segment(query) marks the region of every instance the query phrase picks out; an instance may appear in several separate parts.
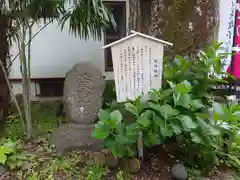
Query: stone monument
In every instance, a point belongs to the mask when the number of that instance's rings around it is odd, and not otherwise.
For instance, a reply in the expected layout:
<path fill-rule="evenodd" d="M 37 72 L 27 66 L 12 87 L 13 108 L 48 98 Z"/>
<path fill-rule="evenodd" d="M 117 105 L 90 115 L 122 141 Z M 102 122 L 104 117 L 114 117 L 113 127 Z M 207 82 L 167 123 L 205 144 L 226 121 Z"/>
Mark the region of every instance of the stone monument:
<path fill-rule="evenodd" d="M 60 125 L 52 135 L 50 142 L 56 146 L 57 152 L 62 153 L 77 149 L 82 150 L 90 150 L 95 151 L 103 149 L 103 141 L 98 140 L 91 137 L 91 131 L 93 130 L 95 121 L 98 119 L 98 113 L 103 101 L 102 97 L 105 89 L 105 82 L 102 76 L 101 71 L 92 65 L 86 62 L 81 62 L 74 65 L 74 66 L 66 75 L 64 86 L 64 98 L 63 96 L 64 109 L 66 113 L 69 123 Z"/>

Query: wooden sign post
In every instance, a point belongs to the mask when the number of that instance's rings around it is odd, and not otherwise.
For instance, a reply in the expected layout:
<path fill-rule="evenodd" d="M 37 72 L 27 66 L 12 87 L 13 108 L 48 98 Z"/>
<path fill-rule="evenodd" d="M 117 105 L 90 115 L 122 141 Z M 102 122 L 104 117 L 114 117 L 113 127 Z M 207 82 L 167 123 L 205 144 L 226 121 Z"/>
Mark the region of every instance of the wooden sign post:
<path fill-rule="evenodd" d="M 141 95 L 148 93 L 151 88 L 161 89 L 162 83 L 163 60 L 164 50 L 164 45 L 172 46 L 173 44 L 135 31 L 131 31 L 132 34 L 126 37 L 107 45 L 103 47 L 103 49 L 111 47 L 113 63 L 114 77 L 116 90 L 117 102 L 124 102 L 128 100 L 134 100 Z M 143 158 L 143 151 L 141 134 L 140 132 L 138 142 L 138 154 L 140 158 Z"/>

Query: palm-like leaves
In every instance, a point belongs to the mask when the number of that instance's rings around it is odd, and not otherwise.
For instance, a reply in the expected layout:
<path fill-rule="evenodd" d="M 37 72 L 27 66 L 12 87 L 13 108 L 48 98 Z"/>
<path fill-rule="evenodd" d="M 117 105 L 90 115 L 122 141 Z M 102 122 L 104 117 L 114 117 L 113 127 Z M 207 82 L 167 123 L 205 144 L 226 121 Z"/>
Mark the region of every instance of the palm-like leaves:
<path fill-rule="evenodd" d="M 107 10 L 102 1 L 103 0 L 81 0 L 83 1 L 75 0 L 69 0 L 70 8 L 67 10 L 65 12 L 61 19 L 60 23 L 62 28 L 63 28 L 67 21 L 68 19 L 69 21 L 69 30 L 76 35 L 77 35 L 81 38 L 88 39 L 90 34 L 95 39 L 101 39 L 103 30 L 111 23 L 115 25 L 114 19 L 113 18 L 111 14 L 109 14 Z"/>
<path fill-rule="evenodd" d="M 92 36 L 95 39 L 102 39 L 102 33 L 106 27 L 113 23 L 115 27 L 115 22 L 111 14 L 107 10 L 102 1 L 103 0 L 38 0 L 0 0 L 0 15 L 8 17 L 9 21 L 8 37 L 13 41 L 17 33 L 19 28 L 19 24 L 12 23 L 17 19 L 22 21 L 21 22 L 32 20 L 36 21 L 42 19 L 46 20 L 56 18 L 59 22 L 62 29 L 68 22 L 70 32 L 81 38 L 87 39 Z"/>

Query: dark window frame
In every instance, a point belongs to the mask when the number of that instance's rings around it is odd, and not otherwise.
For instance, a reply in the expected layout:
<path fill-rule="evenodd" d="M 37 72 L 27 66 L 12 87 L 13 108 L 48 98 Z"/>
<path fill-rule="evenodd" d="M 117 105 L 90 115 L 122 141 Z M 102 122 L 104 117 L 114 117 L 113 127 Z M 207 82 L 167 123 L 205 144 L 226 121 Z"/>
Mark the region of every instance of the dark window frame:
<path fill-rule="evenodd" d="M 126 5 L 126 1 L 104 1 L 104 4 L 107 6 L 121 6 L 123 9 L 123 16 L 122 14 L 123 19 L 122 19 L 124 23 L 123 24 L 124 32 L 118 34 L 118 32 L 117 31 L 115 35 L 112 35 L 114 34 L 108 35 L 105 30 L 104 35 L 104 45 L 106 45 L 109 40 L 115 41 L 120 39 L 126 36 L 126 30 L 127 32 L 126 26 L 127 28 L 127 24 Z M 109 66 L 109 62 L 107 61 L 111 61 L 108 58 L 108 51 L 110 51 L 110 56 L 111 54 L 111 48 L 108 48 L 104 50 L 104 55 L 105 71 L 107 72 L 111 72 L 113 71 L 113 67 L 111 66 Z M 112 57 L 109 58 L 112 60 Z"/>
<path fill-rule="evenodd" d="M 60 80 L 52 79 L 54 80 L 49 79 L 47 80 L 39 80 L 35 81 L 35 85 L 38 84 L 39 86 L 39 90 L 38 94 L 36 91 L 36 96 L 39 97 L 62 97 L 63 95 L 64 83 L 64 79 L 58 79 Z M 46 88 L 46 86 L 49 86 L 49 89 L 52 89 L 52 93 L 48 94 L 47 92 L 46 95 L 43 88 Z M 57 87 L 53 88 L 54 84 L 55 86 L 57 83 Z M 61 89 L 58 88 L 60 87 Z"/>

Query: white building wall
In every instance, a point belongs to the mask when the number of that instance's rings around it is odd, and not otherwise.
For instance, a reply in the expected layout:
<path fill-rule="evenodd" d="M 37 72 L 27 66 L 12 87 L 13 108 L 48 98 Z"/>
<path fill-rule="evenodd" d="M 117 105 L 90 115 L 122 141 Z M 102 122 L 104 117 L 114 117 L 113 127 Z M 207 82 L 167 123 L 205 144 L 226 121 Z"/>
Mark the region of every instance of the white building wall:
<path fill-rule="evenodd" d="M 31 78 L 58 78 L 65 77 L 66 72 L 70 70 L 77 62 L 87 61 L 91 63 L 100 69 L 103 75 L 108 79 L 113 79 L 113 72 L 105 72 L 105 67 L 104 52 L 101 47 L 104 46 L 104 37 L 101 41 L 96 41 L 91 38 L 87 40 L 83 40 L 73 35 L 69 34 L 69 29 L 67 23 L 62 32 L 56 21 L 50 24 L 40 33 L 32 40 L 31 53 Z M 19 57 L 13 63 L 10 75 L 10 79 L 21 79 L 20 64 Z M 22 87 L 20 86 L 20 82 L 12 82 L 14 92 L 15 94 L 22 93 Z M 128 27 L 129 5 L 129 0 L 114 0 L 112 1 L 126 2 L 126 27 Z M 10 48 L 10 53 L 13 59 L 19 52 L 16 43 Z M 33 26 L 33 35 L 41 29 L 44 25 L 43 23 Z M 36 100 L 35 91 L 35 83 L 32 83 L 31 87 L 32 91 L 32 98 Z"/>
<path fill-rule="evenodd" d="M 15 95 L 16 94 L 22 94 L 22 85 L 21 81 L 17 82 L 13 82 L 12 85 L 12 89 Z M 31 83 L 31 88 L 30 86 L 31 90 L 31 99 L 36 99 L 35 96 L 34 87 L 35 89 L 34 84 L 35 83 Z"/>

